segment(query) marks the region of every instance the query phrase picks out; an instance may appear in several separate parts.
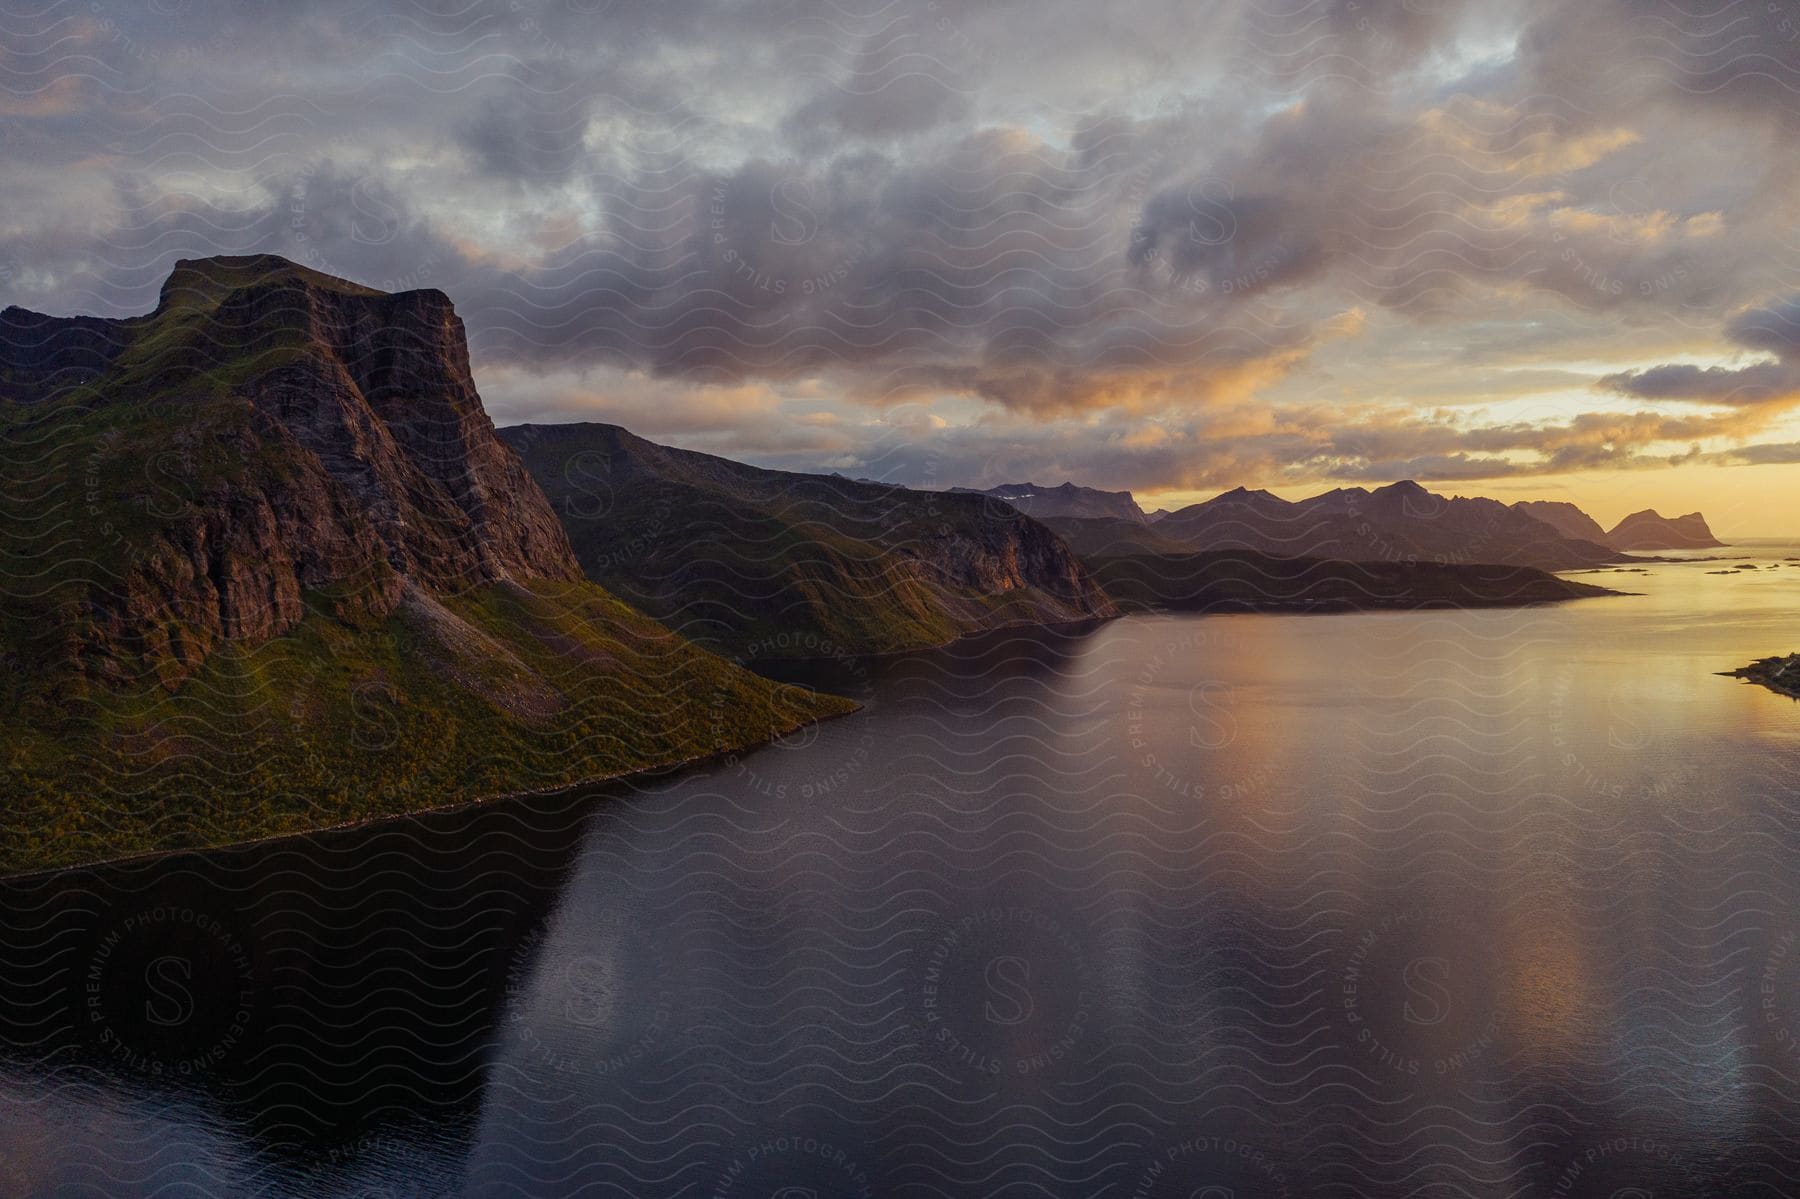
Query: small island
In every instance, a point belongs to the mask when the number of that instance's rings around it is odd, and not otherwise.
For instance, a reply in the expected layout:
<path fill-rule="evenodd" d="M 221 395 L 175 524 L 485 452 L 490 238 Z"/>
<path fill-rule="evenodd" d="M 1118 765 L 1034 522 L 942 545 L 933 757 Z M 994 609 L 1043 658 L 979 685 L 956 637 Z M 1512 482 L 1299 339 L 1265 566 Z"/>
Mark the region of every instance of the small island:
<path fill-rule="evenodd" d="M 1762 659 L 1739 669 L 1720 673 L 1728 677 L 1737 677 L 1760 684 L 1781 694 L 1800 699 L 1800 653 Z"/>

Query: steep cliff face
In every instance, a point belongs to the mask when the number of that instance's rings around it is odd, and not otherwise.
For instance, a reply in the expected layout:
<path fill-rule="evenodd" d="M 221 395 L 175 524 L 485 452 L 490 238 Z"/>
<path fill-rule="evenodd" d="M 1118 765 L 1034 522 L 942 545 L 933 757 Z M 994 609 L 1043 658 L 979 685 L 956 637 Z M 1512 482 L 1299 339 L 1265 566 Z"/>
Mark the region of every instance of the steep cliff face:
<path fill-rule="evenodd" d="M 937 644 L 961 634 L 1010 623 L 1067 621 L 1114 614 L 1113 607 L 1069 548 L 1048 527 L 975 493 L 922 492 L 828 476 L 773 471 L 651 443 L 612 425 L 575 424 L 503 428 L 500 436 L 519 451 L 561 515 L 587 575 L 689 636 L 733 653 L 762 657 L 796 657 L 899 650 Z"/>
<path fill-rule="evenodd" d="M 0 828 L 0 873 L 154 849 L 217 844 L 587 779 L 744 747 L 854 704 L 767 681 L 699 649 L 584 579 L 559 519 L 514 452 L 499 442 L 472 383 L 461 324 L 442 292 L 381 293 L 267 257 L 180 263 L 152 314 L 120 321 L 0 314 Z"/>
<path fill-rule="evenodd" d="M 0 326 L 0 356 L 17 397 L 0 445 L 15 571 L 35 560 L 51 569 L 46 589 L 8 586 L 4 600 L 40 670 L 64 664 L 109 681 L 149 669 L 171 685 L 188 675 L 223 641 L 257 642 L 295 627 L 313 601 L 345 620 L 379 620 L 393 610 L 404 577 L 439 592 L 513 579 L 577 579 L 580 571 L 555 515 L 514 454 L 498 442 L 471 380 L 462 324 L 441 291 L 381 294 L 267 256 L 179 263 L 152 314 L 123 321 L 45 317 L 9 309 Z"/>
<path fill-rule="evenodd" d="M 455 587 L 510 578 L 579 578 L 579 567 L 558 521 L 516 455 L 500 443 L 472 382 L 464 329 L 447 296 L 435 290 L 369 295 L 317 287 L 291 273 L 231 292 L 219 305 L 217 320 L 225 335 L 254 350 L 298 339 L 308 352 L 246 385 L 250 402 L 285 427 L 376 522 L 394 568 L 430 586 Z"/>

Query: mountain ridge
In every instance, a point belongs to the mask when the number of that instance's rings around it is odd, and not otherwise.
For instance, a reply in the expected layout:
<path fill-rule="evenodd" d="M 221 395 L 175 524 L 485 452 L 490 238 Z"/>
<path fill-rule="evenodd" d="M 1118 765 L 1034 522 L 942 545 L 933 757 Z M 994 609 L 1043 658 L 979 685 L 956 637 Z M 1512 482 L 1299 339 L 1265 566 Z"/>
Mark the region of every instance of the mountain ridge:
<path fill-rule="evenodd" d="M 1114 615 L 1113 606 L 1069 548 L 1045 525 L 989 497 L 969 492 L 923 491 L 829 475 L 776 471 L 648 441 L 614 424 L 511 425 L 498 433 L 524 460 L 561 515 L 587 575 L 683 633 L 723 652 L 754 657 L 828 656 L 922 648 L 1001 624 L 1062 622 Z"/>
<path fill-rule="evenodd" d="M 1603 526 L 1575 504 L 1564 501 L 1520 501 L 1513 504 L 1513 508 L 1548 524 L 1566 537 L 1602 545 L 1611 545 Z"/>
<path fill-rule="evenodd" d="M 1045 487 L 1029 482 L 1018 484 L 1003 484 L 984 489 L 952 487 L 949 492 L 977 494 L 1007 503 L 1026 515 L 1039 519 L 1051 517 L 1116 518 L 1148 523 L 1148 518 L 1129 491 L 1106 491 L 1065 481 L 1057 486 Z"/>
<path fill-rule="evenodd" d="M 1480 497 L 1442 497 L 1409 479 L 1379 488 L 1339 488 L 1293 502 L 1264 491 L 1239 487 L 1173 512 L 1146 526 L 1152 538 L 1126 528 L 1077 527 L 1074 521 L 1050 522 L 1087 553 L 1106 553 L 1106 539 L 1116 539 L 1119 552 L 1167 552 L 1173 544 L 1194 552 L 1242 550 L 1277 556 L 1352 561 L 1423 561 L 1524 566 L 1547 570 L 1580 569 L 1620 559 L 1620 552 L 1606 545 L 1568 538 L 1550 524 L 1498 501 Z"/>

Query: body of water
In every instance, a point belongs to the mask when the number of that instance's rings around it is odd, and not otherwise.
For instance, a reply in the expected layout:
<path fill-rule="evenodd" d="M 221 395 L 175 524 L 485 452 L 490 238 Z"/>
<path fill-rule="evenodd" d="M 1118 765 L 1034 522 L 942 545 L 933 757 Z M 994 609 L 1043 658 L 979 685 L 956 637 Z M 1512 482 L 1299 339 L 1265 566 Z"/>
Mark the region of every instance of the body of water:
<path fill-rule="evenodd" d="M 866 710 L 739 758 L 649 781 L 247 848 L 8 884 L 0 958 L 0 1194 L 395 1196 L 429 1195 L 814 1196 L 1588 1196 L 1795 1195 L 1800 1177 L 1800 704 L 1717 673 L 1800 645 L 1800 548 L 1759 544 L 1728 558 L 1581 577 L 1642 594 L 1530 610 L 1301 616 L 1133 617 L 1078 630 L 1006 632 L 899 659 L 816 663 L 804 675 L 866 701 Z"/>

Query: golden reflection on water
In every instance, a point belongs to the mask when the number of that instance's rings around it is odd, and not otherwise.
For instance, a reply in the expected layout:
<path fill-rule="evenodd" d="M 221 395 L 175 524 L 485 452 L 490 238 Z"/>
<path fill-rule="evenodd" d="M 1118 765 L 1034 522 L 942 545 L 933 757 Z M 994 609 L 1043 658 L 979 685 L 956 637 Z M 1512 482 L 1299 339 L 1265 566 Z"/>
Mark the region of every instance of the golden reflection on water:
<path fill-rule="evenodd" d="M 1598 1017 L 1594 982 L 1587 974 L 1593 951 L 1568 913 L 1573 912 L 1572 895 L 1543 896 L 1543 903 L 1518 911 L 1501 924 L 1498 951 L 1503 964 L 1501 976 L 1507 982 L 1501 993 L 1504 1028 L 1519 1048 L 1541 1063 L 1567 1063 L 1592 1041 Z"/>

